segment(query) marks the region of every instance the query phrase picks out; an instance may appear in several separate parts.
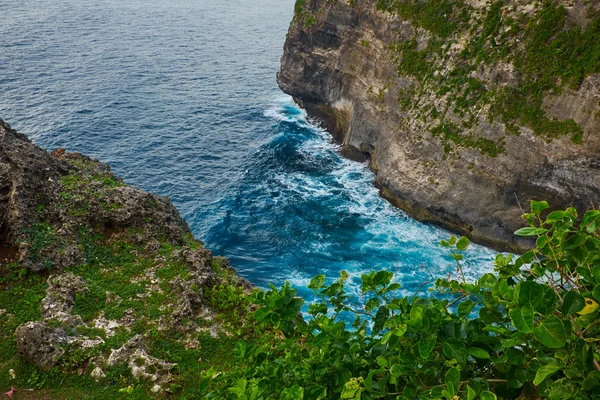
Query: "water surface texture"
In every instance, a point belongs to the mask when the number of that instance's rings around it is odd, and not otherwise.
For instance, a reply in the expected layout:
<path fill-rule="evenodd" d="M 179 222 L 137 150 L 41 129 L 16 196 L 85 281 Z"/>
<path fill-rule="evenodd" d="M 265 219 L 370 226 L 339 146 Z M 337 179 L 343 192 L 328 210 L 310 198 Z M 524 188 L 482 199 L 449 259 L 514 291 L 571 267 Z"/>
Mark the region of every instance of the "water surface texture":
<path fill-rule="evenodd" d="M 113 170 L 131 184 L 172 198 L 194 231 L 216 254 L 228 256 L 241 274 L 260 286 L 289 280 L 300 286 L 318 272 L 336 277 L 343 268 L 355 277 L 372 269 L 387 268 L 397 271 L 407 291 L 414 290 L 427 275 L 423 265 L 439 276 L 453 272 L 452 262 L 437 243 L 450 235 L 444 230 L 415 222 L 380 198 L 372 184 L 374 177 L 365 165 L 343 159 L 327 133 L 308 122 L 304 114 L 277 88 L 275 77 L 295 0 L 143 0 L 22 0 L 0 2 L 0 117 L 47 149 L 61 147 L 91 155 L 111 164 Z M 494 253 L 478 246 L 469 250 L 467 272 L 472 277 L 489 268 Z"/>

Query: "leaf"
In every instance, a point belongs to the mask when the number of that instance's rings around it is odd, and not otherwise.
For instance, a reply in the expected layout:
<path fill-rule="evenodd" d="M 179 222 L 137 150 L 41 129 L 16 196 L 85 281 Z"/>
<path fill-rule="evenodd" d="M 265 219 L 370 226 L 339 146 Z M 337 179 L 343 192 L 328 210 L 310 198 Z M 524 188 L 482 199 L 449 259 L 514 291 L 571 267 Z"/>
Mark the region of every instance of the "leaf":
<path fill-rule="evenodd" d="M 544 345 L 550 348 L 559 348 L 564 346 L 568 337 L 563 323 L 557 316 L 552 316 L 547 319 L 542 321 L 541 325 L 533 328 L 533 333 L 537 340 Z"/>
<path fill-rule="evenodd" d="M 401 365 L 393 365 L 390 369 L 390 374 L 393 376 L 398 376 L 402 375 L 404 371 Z"/>
<path fill-rule="evenodd" d="M 308 286 L 308 288 L 309 288 L 315 291 L 319 290 L 324 284 L 325 280 L 325 276 L 323 273 L 312 278 Z"/>
<path fill-rule="evenodd" d="M 489 354 L 486 350 L 479 348 L 476 347 L 472 347 L 468 349 L 468 353 L 472 356 L 476 358 L 483 359 L 490 359 L 490 355 Z"/>
<path fill-rule="evenodd" d="M 584 309 L 586 305 L 586 302 L 583 296 L 577 292 L 571 290 L 564 296 L 563 303 L 561 309 L 562 315 L 567 316 L 576 313 L 578 313 Z"/>
<path fill-rule="evenodd" d="M 594 291 L 593 289 L 592 295 L 595 299 L 600 300 L 600 284 L 596 286 L 595 285 Z"/>
<path fill-rule="evenodd" d="M 544 210 L 548 208 L 549 208 L 549 204 L 545 201 L 539 201 L 531 200 L 530 204 L 531 208 L 531 211 L 537 215 L 538 215 Z"/>
<path fill-rule="evenodd" d="M 327 390 L 325 387 L 318 385 L 307 388 L 305 391 L 306 396 L 305 397 L 309 399 L 320 400 L 325 398 L 327 394 Z"/>
<path fill-rule="evenodd" d="M 509 315 L 513 324 L 518 331 L 525 333 L 529 333 L 533 332 L 534 316 L 534 311 L 533 306 L 529 305 L 523 307 L 519 309 L 514 309 L 509 312 Z"/>
<path fill-rule="evenodd" d="M 580 246 L 586 241 L 587 237 L 586 235 L 582 234 L 574 234 L 564 241 L 561 246 L 562 248 L 567 250 L 576 248 Z"/>
<path fill-rule="evenodd" d="M 375 297 L 370 299 L 366 302 L 366 303 L 364 307 L 366 311 L 370 312 L 381 305 L 381 301 L 379 298 Z"/>
<path fill-rule="evenodd" d="M 280 396 L 280 400 L 303 400 L 304 398 L 304 388 L 299 386 L 296 384 L 286 389 L 282 392 Z"/>
<path fill-rule="evenodd" d="M 384 306 L 380 306 L 375 316 L 375 322 L 373 327 L 373 331 L 374 333 L 378 333 L 382 330 L 389 315 L 389 310 Z"/>
<path fill-rule="evenodd" d="M 446 372 L 445 377 L 445 381 L 446 385 L 450 386 L 451 383 L 455 389 L 459 387 L 460 379 L 460 371 L 456 368 L 451 368 Z"/>
<path fill-rule="evenodd" d="M 461 236 L 459 240 L 458 240 L 456 244 L 456 248 L 461 251 L 462 251 L 466 250 L 470 243 L 468 238 L 464 236 Z"/>
<path fill-rule="evenodd" d="M 519 293 L 518 303 L 520 306 L 531 305 L 535 308 L 539 306 L 543 301 L 544 293 L 543 286 L 533 281 L 529 280 L 521 283 L 518 285 Z"/>
<path fill-rule="evenodd" d="M 388 362 L 386 358 L 382 356 L 378 356 L 376 359 L 377 364 L 380 366 L 385 368 L 388 367 Z"/>
<path fill-rule="evenodd" d="M 427 339 L 421 339 L 418 343 L 418 347 L 419 353 L 422 358 L 427 359 L 431 353 L 436 343 L 436 338 L 431 338 Z"/>
<path fill-rule="evenodd" d="M 540 367 L 537 371 L 535 378 L 533 382 L 534 385 L 537 386 L 547 378 L 552 375 L 559 371 L 562 367 L 554 363 L 551 363 L 544 366 Z"/>
<path fill-rule="evenodd" d="M 406 324 L 402 324 L 397 328 L 392 331 L 392 333 L 396 336 L 400 337 L 404 335 L 404 334 L 407 330 L 408 326 Z"/>
<path fill-rule="evenodd" d="M 489 391 L 483 391 L 482 393 L 481 391 L 480 398 L 482 400 L 497 400 L 497 398 L 495 394 Z"/>
<path fill-rule="evenodd" d="M 476 398 L 477 394 L 477 393 L 473 388 L 472 390 L 471 386 L 467 386 L 467 400 L 473 400 Z"/>
<path fill-rule="evenodd" d="M 464 318 L 468 316 L 471 312 L 475 306 L 475 303 L 472 301 L 467 299 L 459 304 L 458 307 L 458 314 L 459 318 Z"/>
<path fill-rule="evenodd" d="M 526 227 L 522 228 L 521 228 L 513 233 L 517 236 L 537 236 L 545 233 L 549 231 L 548 230 L 544 228 Z"/>
<path fill-rule="evenodd" d="M 549 214 L 546 219 L 546 223 L 551 222 L 559 221 L 563 219 L 567 214 L 565 211 L 554 211 Z"/>
<path fill-rule="evenodd" d="M 585 315 L 590 314 L 594 312 L 598 309 L 598 303 L 596 303 L 593 299 L 589 298 L 585 298 L 585 307 L 577 313 L 580 315 Z"/>

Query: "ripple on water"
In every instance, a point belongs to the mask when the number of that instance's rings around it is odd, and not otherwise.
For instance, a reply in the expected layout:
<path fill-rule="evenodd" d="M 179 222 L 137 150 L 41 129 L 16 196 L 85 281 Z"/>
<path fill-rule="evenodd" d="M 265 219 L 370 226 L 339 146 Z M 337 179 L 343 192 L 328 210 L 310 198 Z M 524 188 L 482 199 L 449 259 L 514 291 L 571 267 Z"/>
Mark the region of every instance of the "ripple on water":
<path fill-rule="evenodd" d="M 435 227 L 417 223 L 379 197 L 367 165 L 343 159 L 325 131 L 312 124 L 287 96 L 282 96 L 275 81 L 285 35 L 292 17 L 294 0 L 178 0 L 170 3 L 159 0 L 27 0 L 1 3 L 0 62 L 4 70 L 0 79 L 0 116 L 47 148 L 64 147 L 106 160 L 129 183 L 172 198 L 197 236 L 218 254 L 228 256 L 242 274 L 260 286 L 287 281 L 304 286 L 312 276 L 321 272 L 335 278 L 343 268 L 352 274 L 351 289 L 357 292 L 360 273 L 381 268 L 396 270 L 408 293 L 427 276 L 420 266 L 425 265 L 441 277 L 453 271 L 452 262 L 437 243 L 450 234 Z M 490 268 L 493 252 L 474 245 L 469 251 L 466 271 L 471 278 Z"/>

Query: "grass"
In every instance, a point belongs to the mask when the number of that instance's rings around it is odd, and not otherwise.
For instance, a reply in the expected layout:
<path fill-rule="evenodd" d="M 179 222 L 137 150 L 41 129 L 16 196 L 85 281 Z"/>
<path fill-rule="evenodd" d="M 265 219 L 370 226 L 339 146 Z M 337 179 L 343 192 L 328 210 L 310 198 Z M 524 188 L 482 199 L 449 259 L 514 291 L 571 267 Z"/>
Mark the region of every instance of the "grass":
<path fill-rule="evenodd" d="M 80 277 L 86 282 L 87 291 L 76 295 L 72 313 L 80 316 L 87 325 L 74 328 L 63 327 L 71 334 L 103 339 L 105 343 L 98 347 L 84 350 L 67 347 L 57 366 L 49 371 L 42 371 L 19 356 L 14 331 L 24 322 L 41 320 L 40 307 L 48 286 L 46 279 L 54 272 L 49 264 L 41 273 L 30 272 L 17 261 L 0 267 L 0 385 L 0 392 L 15 387 L 18 391 L 16 396 L 33 396 L 24 398 L 83 399 L 147 399 L 153 397 L 191 399 L 200 397 L 200 384 L 206 371 L 211 369 L 226 370 L 234 366 L 233 354 L 237 339 L 260 333 L 249 311 L 251 299 L 245 291 L 234 285 L 235 275 L 222 258 L 214 257 L 209 260 L 217 275 L 218 284 L 211 288 L 196 288 L 207 306 L 215 311 L 214 322 L 195 317 L 171 328 L 172 314 L 180 298 L 169 283 L 178 278 L 189 281 L 192 272 L 180 259 L 181 251 L 199 250 L 204 246 L 190 234 L 185 237 L 185 245 L 179 247 L 164 240 L 157 251 L 151 253 L 137 238 L 141 234 L 153 234 L 139 228 L 120 231 L 115 235 L 105 236 L 103 226 L 91 227 L 81 223 L 73 244 L 56 235 L 59 228 L 47 222 L 34 223 L 26 232 L 32 259 L 43 262 L 47 251 L 69 245 L 78 247 L 85 255 L 83 263 L 63 269 Z M 152 382 L 139 382 L 132 377 L 126 365 L 103 368 L 108 378 L 96 383 L 90 376 L 90 360 L 100 354 L 107 355 L 124 344 L 136 334 L 142 334 L 151 355 L 176 364 L 171 384 L 165 388 L 167 394 L 157 395 L 151 392 Z M 63 204 L 72 213 L 72 200 L 83 204 L 106 195 L 123 184 L 119 179 L 86 158 L 70 160 L 77 168 L 61 179 Z M 95 327 L 93 321 L 100 316 L 121 324 L 110 333 Z M 49 206 L 35 208 L 43 220 Z M 207 330 L 215 324 L 222 327 L 218 337 L 211 336 L 220 329 Z M 59 320 L 47 321 L 51 327 L 60 327 Z"/>

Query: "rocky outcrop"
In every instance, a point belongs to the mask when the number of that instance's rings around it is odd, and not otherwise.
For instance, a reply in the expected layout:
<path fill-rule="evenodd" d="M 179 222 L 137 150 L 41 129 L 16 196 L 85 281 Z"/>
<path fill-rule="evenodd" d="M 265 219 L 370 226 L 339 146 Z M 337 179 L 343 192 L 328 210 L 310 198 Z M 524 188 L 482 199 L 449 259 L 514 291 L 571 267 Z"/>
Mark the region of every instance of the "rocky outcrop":
<path fill-rule="evenodd" d="M 57 365 L 61 359 L 68 353 L 72 354 L 79 350 L 85 352 L 104 344 L 104 340 L 99 337 L 89 337 L 75 333 L 76 329 L 82 327 L 88 327 L 83 321 L 79 315 L 71 315 L 76 294 L 85 292 L 87 288 L 85 283 L 81 278 L 69 273 L 49 278 L 48 283 L 48 288 L 46 296 L 42 301 L 41 309 L 42 321 L 34 321 L 28 322 L 18 327 L 15 333 L 20 356 L 36 365 L 43 370 L 48 370 Z"/>
<path fill-rule="evenodd" d="M 34 271 L 74 265 L 85 261 L 85 256 L 76 244 L 82 226 L 101 227 L 106 237 L 131 229 L 138 229 L 140 233 L 138 239 L 140 243 L 150 243 L 161 237 L 175 244 L 183 244 L 185 236 L 192 236 L 190 229 L 168 199 L 124 184 L 121 179 L 111 173 L 109 166 L 78 153 L 68 153 L 61 148 L 50 154 L 32 143 L 26 136 L 13 130 L 4 121 L 0 120 L 0 254 L 8 254 L 5 264 L 18 258 L 22 265 Z"/>
<path fill-rule="evenodd" d="M 528 2 L 509 0 L 494 3 L 474 0 L 417 2 L 382 0 L 308 0 L 296 2 L 296 13 L 286 40 L 278 84 L 313 116 L 325 123 L 343 145 L 343 154 L 355 159 L 369 161 L 382 195 L 420 220 L 436 223 L 466 235 L 475 241 L 500 248 L 524 249 L 529 244 L 511 235 L 520 225 L 520 215 L 528 209 L 529 199 L 546 199 L 556 210 L 570 206 L 583 210 L 600 203 L 600 60 L 589 54 L 595 51 L 600 4 L 582 1 Z M 567 30 L 589 53 L 561 60 L 556 54 L 564 48 L 565 54 L 576 53 L 562 36 Z M 546 48 L 554 48 L 554 54 L 545 53 Z"/>
<path fill-rule="evenodd" d="M 213 336 L 225 334 L 220 317 L 212 308 L 221 306 L 207 299 L 213 288 L 239 286 L 238 292 L 250 289 L 251 285 L 237 274 L 226 259 L 214 256 L 192 234 L 188 226 L 168 199 L 128 186 L 110 171 L 107 165 L 83 155 L 59 149 L 49 153 L 33 144 L 25 135 L 16 132 L 0 119 L 0 292 L 37 282 L 35 292 L 23 300 L 39 308 L 40 319 L 26 322 L 19 316 L 19 324 L 11 328 L 19 355 L 41 369 L 89 375 L 96 381 L 110 379 L 115 370 L 128 369 L 134 379 L 144 382 L 153 394 L 172 388 L 172 371 L 177 364 L 157 355 L 157 336 L 166 333 L 159 343 L 175 343 L 178 348 L 194 349 L 200 345 L 199 336 L 207 333 Z M 0 332 L 2 337 L 8 337 L 7 332 Z"/>

